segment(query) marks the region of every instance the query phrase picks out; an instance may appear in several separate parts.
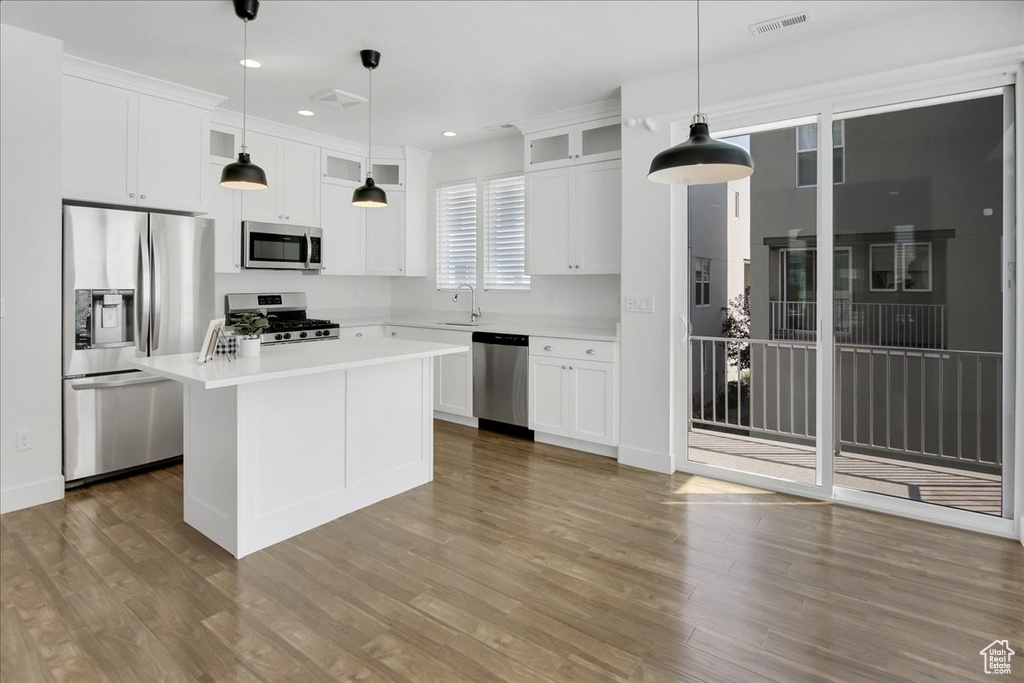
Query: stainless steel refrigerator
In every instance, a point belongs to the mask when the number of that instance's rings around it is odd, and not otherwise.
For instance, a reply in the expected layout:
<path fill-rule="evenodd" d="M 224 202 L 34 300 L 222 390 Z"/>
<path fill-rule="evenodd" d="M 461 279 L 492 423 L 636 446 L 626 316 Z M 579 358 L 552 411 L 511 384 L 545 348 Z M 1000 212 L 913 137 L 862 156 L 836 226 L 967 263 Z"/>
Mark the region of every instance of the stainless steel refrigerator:
<path fill-rule="evenodd" d="M 186 216 L 68 205 L 64 207 L 63 337 L 64 479 L 70 484 L 179 456 L 183 451 L 183 400 L 181 384 L 135 370 L 127 363 L 131 358 L 196 352 L 215 310 L 213 221 Z"/>

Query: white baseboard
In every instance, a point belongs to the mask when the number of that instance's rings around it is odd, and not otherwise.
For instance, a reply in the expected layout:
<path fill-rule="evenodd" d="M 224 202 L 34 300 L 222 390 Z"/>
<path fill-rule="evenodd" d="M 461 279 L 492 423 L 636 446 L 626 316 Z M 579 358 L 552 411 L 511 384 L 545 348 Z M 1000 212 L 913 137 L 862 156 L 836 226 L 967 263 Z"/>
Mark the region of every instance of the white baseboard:
<path fill-rule="evenodd" d="M 436 419 L 442 420 L 457 424 L 474 428 L 478 428 L 478 419 L 474 417 L 467 417 L 435 410 L 432 416 Z"/>
<path fill-rule="evenodd" d="M 0 490 L 0 514 L 2 514 L 62 499 L 64 495 L 65 481 L 63 477 L 56 477 L 50 479 Z"/>
<path fill-rule="evenodd" d="M 619 444 L 618 453 L 618 460 L 620 464 L 626 465 L 670 475 L 675 470 L 673 454 L 657 452 L 635 447 L 631 447 Z"/>
<path fill-rule="evenodd" d="M 535 432 L 534 437 L 535 441 L 612 458 L 618 458 L 618 448 L 611 446 L 584 441 L 545 433 Z"/>

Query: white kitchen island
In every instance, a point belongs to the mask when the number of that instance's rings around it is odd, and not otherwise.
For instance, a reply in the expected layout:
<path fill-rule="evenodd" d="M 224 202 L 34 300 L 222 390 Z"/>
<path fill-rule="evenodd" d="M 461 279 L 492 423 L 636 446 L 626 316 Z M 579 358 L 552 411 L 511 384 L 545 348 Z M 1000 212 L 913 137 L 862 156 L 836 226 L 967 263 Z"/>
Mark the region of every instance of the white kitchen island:
<path fill-rule="evenodd" d="M 431 481 L 433 469 L 433 357 L 467 351 L 467 347 L 396 339 L 350 339 L 263 347 L 260 358 L 218 358 L 201 365 L 193 353 L 133 360 L 140 370 L 181 382 L 184 386 L 184 521 L 239 558 L 376 502 Z"/>

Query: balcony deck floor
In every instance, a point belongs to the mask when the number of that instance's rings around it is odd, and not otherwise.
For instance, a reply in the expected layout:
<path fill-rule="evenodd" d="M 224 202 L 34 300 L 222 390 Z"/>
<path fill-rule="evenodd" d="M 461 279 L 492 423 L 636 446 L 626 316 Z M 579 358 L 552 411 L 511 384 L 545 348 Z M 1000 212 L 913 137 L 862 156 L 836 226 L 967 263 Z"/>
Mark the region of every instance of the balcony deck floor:
<path fill-rule="evenodd" d="M 911 463 L 867 455 L 844 453 L 836 457 L 835 485 L 858 490 L 872 492 L 993 515 L 1000 516 L 1002 501 L 1001 483 L 999 475 L 971 472 L 935 465 Z M 816 460 L 815 451 L 810 447 L 747 437 L 726 435 L 706 430 L 692 430 L 689 435 L 689 458 L 697 462 L 804 483 L 814 484 Z"/>

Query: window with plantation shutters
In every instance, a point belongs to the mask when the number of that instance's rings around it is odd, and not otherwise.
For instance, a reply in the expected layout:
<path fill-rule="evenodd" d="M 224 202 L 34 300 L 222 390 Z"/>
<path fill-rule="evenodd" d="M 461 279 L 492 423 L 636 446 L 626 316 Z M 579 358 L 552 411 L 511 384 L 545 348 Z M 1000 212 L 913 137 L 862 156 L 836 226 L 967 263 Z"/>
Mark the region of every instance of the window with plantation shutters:
<path fill-rule="evenodd" d="M 476 266 L 477 254 L 477 187 L 475 181 L 438 187 L 436 200 L 437 252 L 437 289 L 453 289 L 462 283 L 477 284 Z"/>
<path fill-rule="evenodd" d="M 530 290 L 530 279 L 525 270 L 525 179 L 523 175 L 486 180 L 484 188 L 484 288 L 490 290 Z"/>

